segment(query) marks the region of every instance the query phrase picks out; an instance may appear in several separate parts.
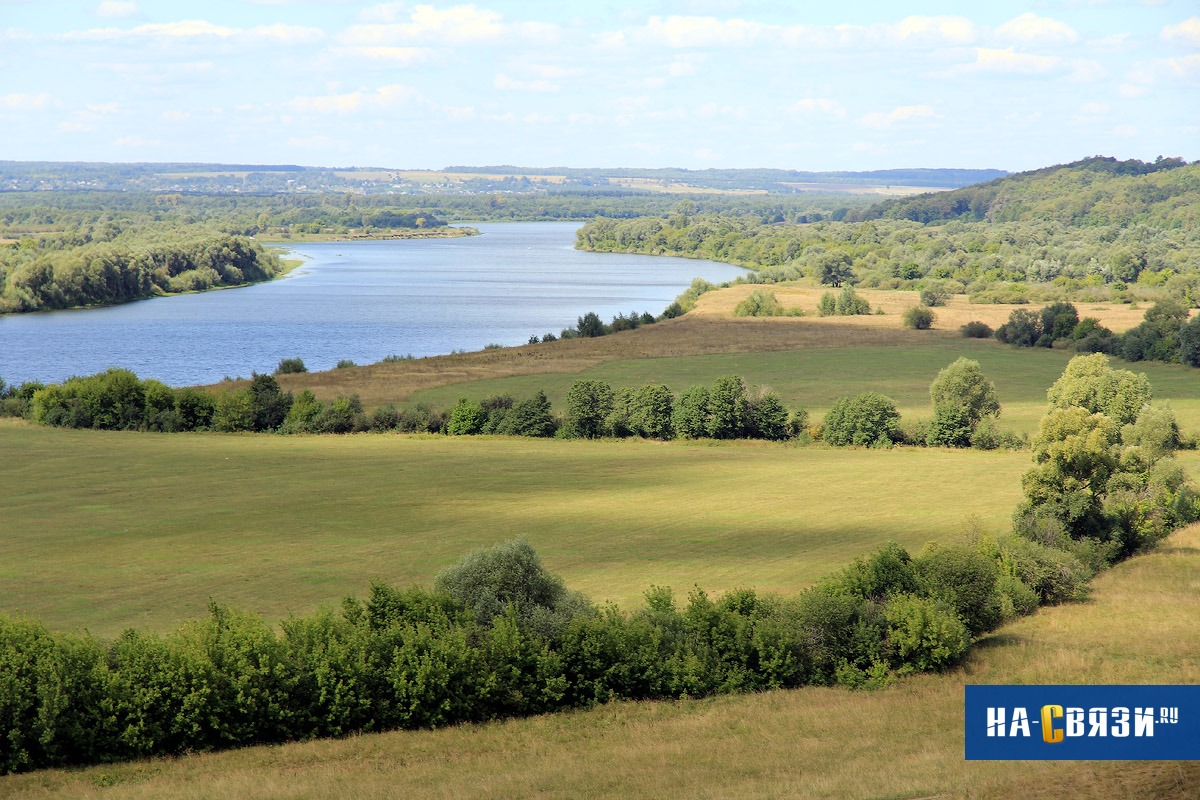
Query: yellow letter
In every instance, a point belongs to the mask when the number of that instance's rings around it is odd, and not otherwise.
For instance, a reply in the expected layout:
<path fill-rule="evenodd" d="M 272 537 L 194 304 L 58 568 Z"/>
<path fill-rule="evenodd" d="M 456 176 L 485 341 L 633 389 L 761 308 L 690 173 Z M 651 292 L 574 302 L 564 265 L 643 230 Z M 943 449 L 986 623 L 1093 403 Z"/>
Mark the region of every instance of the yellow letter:
<path fill-rule="evenodd" d="M 1041 712 L 1041 719 L 1043 731 L 1043 738 L 1046 743 L 1059 743 L 1063 741 L 1064 735 L 1062 730 L 1054 728 L 1051 720 L 1063 717 L 1063 707 L 1059 705 L 1047 705 L 1042 707 Z"/>

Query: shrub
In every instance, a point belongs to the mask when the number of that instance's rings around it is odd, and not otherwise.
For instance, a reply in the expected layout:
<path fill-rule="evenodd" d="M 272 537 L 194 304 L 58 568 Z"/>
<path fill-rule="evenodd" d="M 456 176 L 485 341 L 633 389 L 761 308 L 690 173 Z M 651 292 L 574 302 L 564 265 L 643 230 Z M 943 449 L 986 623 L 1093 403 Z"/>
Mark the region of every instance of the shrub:
<path fill-rule="evenodd" d="M 308 371 L 306 366 L 301 358 L 285 358 L 280 361 L 274 373 L 275 375 L 286 374 L 293 374 L 304 373 Z"/>
<path fill-rule="evenodd" d="M 321 429 L 321 422 L 325 409 L 323 405 L 310 390 L 304 389 L 296 396 L 281 427 L 281 431 L 288 434 L 303 433 L 318 433 Z"/>
<path fill-rule="evenodd" d="M 343 369 L 356 367 L 358 365 L 353 360 L 347 359 L 342 359 L 337 362 L 335 369 Z"/>
<path fill-rule="evenodd" d="M 960 327 L 960 334 L 965 338 L 989 338 L 993 336 L 993 330 L 990 326 L 980 321 L 971 321 Z"/>
<path fill-rule="evenodd" d="M 537 437 L 548 437 L 554 435 L 557 425 L 551 413 L 551 405 L 544 392 L 540 391 L 533 396 L 513 405 L 496 427 L 495 434 Z"/>
<path fill-rule="evenodd" d="M 487 413 L 480 404 L 469 400 L 465 398 L 461 398 L 450 412 L 446 430 L 449 435 L 474 435 L 482 432 L 487 420 Z"/>
<path fill-rule="evenodd" d="M 896 440 L 899 415 L 892 399 L 875 392 L 867 392 L 851 398 L 842 398 L 834 402 L 823 421 L 822 440 L 837 446 L 855 445 L 866 446 L 878 443 L 889 443 Z"/>
<path fill-rule="evenodd" d="M 363 414 L 363 406 L 357 394 L 347 396 L 338 396 L 324 409 L 320 419 L 319 428 L 322 433 L 344 434 L 357 430 L 366 430 L 368 426 Z"/>
<path fill-rule="evenodd" d="M 888 625 L 888 640 L 895 652 L 895 663 L 900 673 L 940 669 L 955 663 L 966 651 L 970 643 L 969 631 L 949 604 L 936 598 L 901 594 L 891 598 L 886 605 L 886 617 Z"/>
<path fill-rule="evenodd" d="M 993 383 L 984 376 L 977 361 L 961 357 L 941 371 L 930 387 L 930 395 L 934 410 L 934 416 L 929 429 L 927 443 L 932 446 L 967 447 L 970 443 L 971 437 L 982 419 L 999 415 L 1000 409 Z"/>
<path fill-rule="evenodd" d="M 1001 620 L 999 601 L 996 586 L 999 573 L 997 562 L 970 548 L 962 545 L 934 546 L 930 545 L 912 561 L 921 595 L 946 601 L 973 635 L 993 629 Z"/>
<path fill-rule="evenodd" d="M 573 383 L 566 395 L 566 424 L 570 435 L 586 438 L 599 438 L 607 433 L 606 421 L 614 406 L 614 395 L 610 385 L 602 381 L 582 380 Z"/>
<path fill-rule="evenodd" d="M 943 306 L 952 294 L 949 291 L 940 287 L 922 289 L 919 294 L 920 305 L 928 307 Z"/>
<path fill-rule="evenodd" d="M 906 328 L 917 330 L 926 330 L 931 328 L 936 319 L 936 315 L 930 308 L 923 306 L 915 306 L 906 310 L 903 315 L 903 323 Z"/>
<path fill-rule="evenodd" d="M 871 311 L 869 303 L 866 299 L 857 294 L 851 286 L 844 286 L 838 294 L 835 305 L 835 313 L 840 316 L 863 315 L 869 315 Z"/>
<path fill-rule="evenodd" d="M 818 315 L 823 317 L 836 315 L 836 309 L 837 305 L 835 293 L 831 292 L 824 292 L 819 299 L 818 304 Z"/>
<path fill-rule="evenodd" d="M 588 611 L 590 607 L 585 598 L 566 589 L 561 579 L 549 573 L 544 567 L 539 556 L 523 536 L 505 543 L 473 551 L 458 562 L 439 573 L 435 581 L 435 591 L 443 592 L 462 604 L 480 624 L 490 625 L 511 606 L 521 623 L 542 634 L 554 636 L 576 615 Z"/>
<path fill-rule="evenodd" d="M 783 309 L 774 292 L 763 289 L 755 289 L 748 296 L 738 303 L 734 310 L 734 316 L 767 317 L 783 315 Z"/>
<path fill-rule="evenodd" d="M 772 391 L 763 391 L 748 400 L 747 421 L 746 432 L 749 437 L 777 441 L 781 441 L 792 437 L 794 430 L 803 428 L 803 423 L 796 427 L 788 410 L 777 393 Z"/>

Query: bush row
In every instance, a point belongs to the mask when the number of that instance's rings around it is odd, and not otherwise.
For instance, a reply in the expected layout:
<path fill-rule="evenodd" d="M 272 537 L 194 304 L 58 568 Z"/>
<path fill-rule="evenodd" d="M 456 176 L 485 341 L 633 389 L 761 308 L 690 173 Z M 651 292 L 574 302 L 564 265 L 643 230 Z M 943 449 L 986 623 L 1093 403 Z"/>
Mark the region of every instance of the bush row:
<path fill-rule="evenodd" d="M 277 630 L 258 617 L 213 605 L 207 617 L 165 636 L 129 630 L 114 641 L 51 632 L 36 622 L 0 614 L 0 773 L 398 728 L 420 728 L 517 716 L 625 699 L 679 698 L 817 684 L 874 687 L 896 674 L 945 668 L 962 657 L 973 637 L 1042 603 L 1071 599 L 1082 594 L 1089 571 L 1072 555 L 1017 538 L 928 548 L 914 558 L 894 543 L 792 599 L 737 589 L 715 600 L 696 588 L 681 605 L 667 588 L 652 588 L 641 610 L 599 609 L 546 572 L 533 549 L 522 539 L 475 553 L 439 576 L 433 591 L 374 585 L 365 601 L 347 599 L 340 610 L 286 619 Z"/>
<path fill-rule="evenodd" d="M 1059 301 L 1038 311 L 1018 309 L 1011 313 L 1008 321 L 993 333 L 997 340 L 1017 346 L 1030 347 L 1069 347 L 1080 352 L 1112 354 L 1130 362 L 1150 360 L 1185 364 L 1194 367 L 1200 366 L 1200 317 L 1189 320 L 1189 309 L 1181 303 L 1170 299 L 1157 302 L 1145 313 L 1143 322 L 1123 334 L 1115 334 L 1094 318 L 1080 318 L 1074 304 Z M 978 336 L 982 323 L 970 323 L 970 332 L 964 325 L 963 336 Z"/>

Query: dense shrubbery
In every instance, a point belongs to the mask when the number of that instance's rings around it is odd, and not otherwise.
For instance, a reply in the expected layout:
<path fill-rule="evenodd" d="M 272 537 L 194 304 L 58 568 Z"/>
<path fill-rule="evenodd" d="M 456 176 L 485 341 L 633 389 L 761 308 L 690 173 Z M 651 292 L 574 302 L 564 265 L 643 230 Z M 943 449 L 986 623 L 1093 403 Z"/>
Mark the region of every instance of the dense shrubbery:
<path fill-rule="evenodd" d="M 868 301 L 856 293 L 852 287 L 844 286 L 839 293 L 827 292 L 823 293 L 818 302 L 818 316 L 843 316 L 866 315 L 872 313 Z"/>
<path fill-rule="evenodd" d="M 1145 313 L 1143 322 L 1121 335 L 1115 334 L 1093 318 L 1080 319 L 1074 305 L 1060 301 L 1038 311 L 1015 309 L 1010 315 L 1009 321 L 995 331 L 995 339 L 1017 346 L 1040 347 L 1068 346 L 1080 352 L 1112 354 L 1131 362 L 1150 360 L 1200 366 L 1200 316 L 1189 320 L 1189 308 L 1174 300 L 1166 299 L 1156 303 Z"/>
<path fill-rule="evenodd" d="M 905 310 L 902 320 L 904 327 L 915 330 L 927 330 L 931 328 L 936 320 L 936 315 L 931 309 L 925 306 L 914 306 Z"/>
<path fill-rule="evenodd" d="M 533 549 L 522 539 L 472 554 L 439 575 L 433 591 L 373 585 L 367 600 L 346 599 L 340 612 L 284 619 L 278 631 L 256 617 L 212 604 L 209 615 L 165 636 L 129 631 L 114 641 L 51 633 L 34 621 L 0 616 L 0 773 L 398 728 L 424 728 L 539 713 L 623 699 L 679 698 L 820 684 L 873 687 L 897 674 L 946 668 L 962 657 L 974 636 L 1041 604 L 1080 596 L 1089 571 L 1070 554 L 1016 538 L 927 548 L 914 557 L 893 543 L 791 599 L 737 589 L 715 600 L 696 588 L 681 606 L 667 588 L 650 589 L 644 608 L 630 613 L 597 608 L 545 570 Z"/>
<path fill-rule="evenodd" d="M 855 445 L 860 446 L 888 446 L 899 439 L 898 424 L 900 416 L 892 399 L 876 392 L 867 392 L 853 397 L 841 398 L 835 401 L 825 416 L 822 429 L 822 440 L 837 446 Z"/>

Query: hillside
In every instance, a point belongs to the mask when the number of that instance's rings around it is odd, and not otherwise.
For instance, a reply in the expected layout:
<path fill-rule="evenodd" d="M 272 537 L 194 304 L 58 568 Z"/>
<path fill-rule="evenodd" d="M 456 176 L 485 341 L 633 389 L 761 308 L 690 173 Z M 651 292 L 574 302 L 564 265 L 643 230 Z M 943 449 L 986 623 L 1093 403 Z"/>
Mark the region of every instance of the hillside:
<path fill-rule="evenodd" d="M 897 219 L 933 224 L 955 220 L 996 222 L 1057 221 L 1065 225 L 1082 226 L 1146 224 L 1156 227 L 1200 226 L 1200 163 L 1189 164 L 1179 158 L 1161 158 L 1153 163 L 1096 156 L 1070 163 L 1011 175 L 947 192 L 884 201 L 868 209 L 847 213 L 846 220 Z"/>

